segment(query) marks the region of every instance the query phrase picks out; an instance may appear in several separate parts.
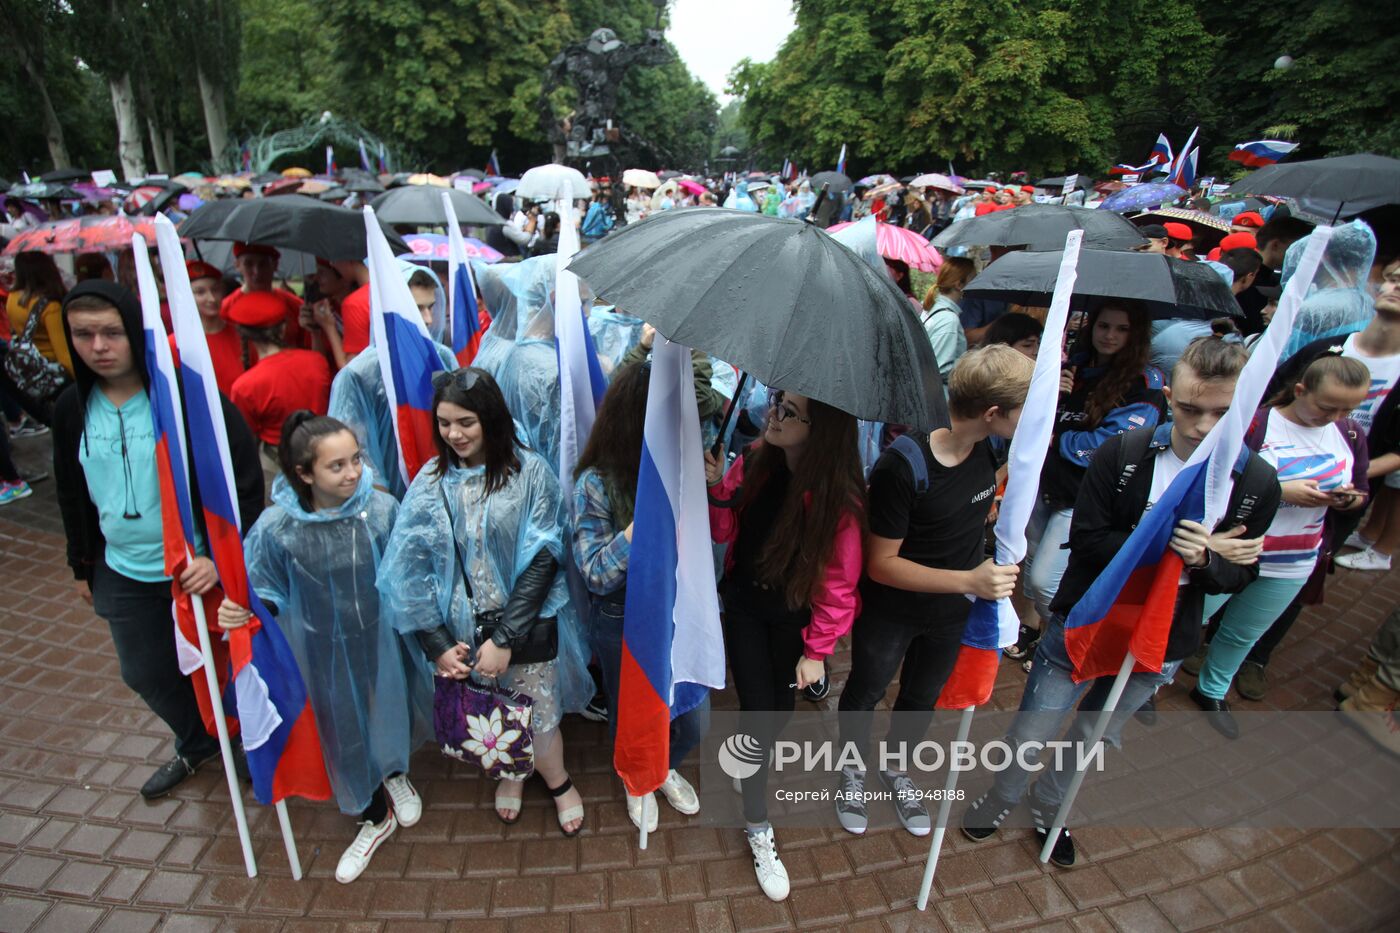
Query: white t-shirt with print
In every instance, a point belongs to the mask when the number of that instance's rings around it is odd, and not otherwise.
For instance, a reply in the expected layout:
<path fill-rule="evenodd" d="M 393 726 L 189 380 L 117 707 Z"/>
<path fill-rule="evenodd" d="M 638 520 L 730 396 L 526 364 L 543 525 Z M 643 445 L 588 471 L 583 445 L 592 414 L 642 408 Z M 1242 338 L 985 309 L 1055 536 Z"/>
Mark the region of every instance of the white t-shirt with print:
<path fill-rule="evenodd" d="M 1338 426 L 1308 427 L 1295 424 L 1275 410 L 1270 410 L 1260 455 L 1276 468 L 1280 483 L 1308 479 L 1315 480 L 1320 490 L 1329 492 L 1352 482 L 1355 455 Z M 1306 578 L 1311 574 L 1319 553 L 1327 507 L 1298 506 L 1283 501 L 1266 533 L 1260 563 L 1260 576 L 1291 579 Z"/>
<path fill-rule="evenodd" d="M 1185 461 L 1179 458 L 1168 444 L 1157 454 L 1153 461 L 1153 472 L 1146 510 L 1152 509 L 1173 481 L 1186 465 Z M 1189 583 L 1188 573 L 1184 568 L 1178 581 L 1180 586 Z"/>
<path fill-rule="evenodd" d="M 1369 434 L 1376 413 L 1384 399 L 1400 377 L 1400 354 L 1385 356 L 1366 356 L 1356 348 L 1356 334 L 1351 334 L 1345 339 L 1342 355 L 1360 361 L 1370 370 L 1371 381 L 1366 400 L 1352 412 L 1351 417 L 1358 422 L 1365 432 Z"/>

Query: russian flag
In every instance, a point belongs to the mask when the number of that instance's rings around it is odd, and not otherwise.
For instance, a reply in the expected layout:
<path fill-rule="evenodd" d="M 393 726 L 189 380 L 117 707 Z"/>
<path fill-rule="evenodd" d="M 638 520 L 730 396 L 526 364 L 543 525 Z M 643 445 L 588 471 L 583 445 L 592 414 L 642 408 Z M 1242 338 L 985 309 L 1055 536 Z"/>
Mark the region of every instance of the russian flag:
<path fill-rule="evenodd" d="M 1057 354 L 1045 353 L 1037 357 L 1031 384 L 1010 447 L 1006 488 L 995 528 L 997 563 L 1006 566 L 1021 562 L 1027 551 L 1025 530 L 1038 497 L 1039 479 L 1050 443 L 1059 397 L 1060 362 Z M 995 601 L 975 598 L 955 666 L 938 699 L 938 708 L 961 709 L 985 704 L 992 694 L 1002 648 L 1016 642 L 1020 622 L 1008 598 Z M 1075 283 L 1082 231 L 1069 233 L 1044 330 L 1045 346 L 1060 346 Z"/>
<path fill-rule="evenodd" d="M 172 223 L 160 214 L 156 219 L 157 236 L 180 361 L 180 373 L 189 428 L 189 446 L 199 487 L 210 553 L 227 597 L 254 613 L 249 624 L 228 634 L 233 680 L 233 698 L 256 797 L 267 805 L 295 795 L 323 801 L 331 795 L 315 721 L 302 677 L 283 634 L 248 582 L 225 423 L 210 356 L 187 275 L 182 248 Z"/>
<path fill-rule="evenodd" d="M 1170 163 L 1167 172 L 1168 180 L 1174 183 L 1179 184 L 1178 179 L 1182 177 L 1185 169 L 1187 160 L 1192 157 L 1192 147 L 1200 127 L 1195 127 L 1186 144 L 1180 151 L 1175 160 Z M 1193 182 L 1195 172 L 1194 159 L 1192 159 L 1191 173 Z M 1179 185 L 1184 187 L 1188 185 Z"/>
<path fill-rule="evenodd" d="M 326 176 L 334 176 L 337 172 L 337 168 L 334 161 L 334 157 L 333 146 L 328 144 L 325 149 L 326 161 Z"/>
<path fill-rule="evenodd" d="M 1131 174 L 1140 175 L 1144 174 L 1159 164 L 1154 160 L 1139 166 L 1134 166 L 1123 163 L 1116 164 L 1109 171 L 1111 175 L 1122 175 Z"/>
<path fill-rule="evenodd" d="M 1320 226 L 1314 230 L 1295 275 L 1291 277 L 1274 317 L 1256 345 L 1238 380 L 1231 407 L 1191 455 L 1183 469 L 1138 524 L 1124 545 L 1068 615 L 1065 624 L 1066 649 L 1075 667 L 1074 678 L 1078 682 L 1118 672 L 1128 650 L 1135 656 L 1135 671 L 1161 672 L 1184 563 L 1168 546 L 1173 526 L 1182 518 L 1200 521 L 1211 529 L 1225 516 L 1232 487 L 1232 472 L 1240 456 L 1248 421 L 1257 409 L 1293 329 L 1296 314 L 1320 264 L 1332 228 Z"/>
<path fill-rule="evenodd" d="M 378 171 L 383 174 L 388 172 L 388 164 L 384 142 L 380 141 L 378 148 Z"/>
<path fill-rule="evenodd" d="M 500 176 L 501 174 L 497 152 L 494 147 L 486 165 L 485 170 L 488 176 Z"/>
<path fill-rule="evenodd" d="M 370 277 L 371 329 L 399 449 L 399 467 L 406 484 L 411 483 L 423 464 L 436 455 L 433 437 L 435 428 L 432 410 L 432 374 L 444 369 L 432 338 L 403 277 L 398 271 L 390 248 L 371 207 L 364 208 Z"/>
<path fill-rule="evenodd" d="M 491 321 L 490 316 L 477 300 L 476 286 L 464 240 L 449 194 L 444 190 L 441 195 L 447 221 L 448 235 L 448 278 L 449 332 L 452 350 L 460 366 L 469 366 L 478 350 L 482 338 Z"/>
<path fill-rule="evenodd" d="M 1192 149 L 1189 153 L 1183 156 L 1177 168 L 1176 174 L 1172 179 L 1172 183 L 1189 191 L 1196 181 L 1199 147 Z"/>
<path fill-rule="evenodd" d="M 847 149 L 846 144 L 843 143 L 839 154 L 835 171 L 844 174 L 846 171 L 846 159 Z"/>
<path fill-rule="evenodd" d="M 658 789 L 669 771 L 670 720 L 696 707 L 710 690 L 724 687 L 725 661 L 714 573 L 702 448 L 690 350 L 659 337 L 653 352 L 626 598 L 614 765 L 629 794 L 640 796 Z"/>
<path fill-rule="evenodd" d="M 1168 140 L 1164 133 L 1159 133 L 1159 136 L 1151 151 L 1148 166 L 1155 164 L 1171 166 L 1174 160 L 1172 149 Z"/>
<path fill-rule="evenodd" d="M 581 247 L 572 202 L 555 202 L 561 218 L 559 241 L 556 257 L 555 315 L 556 350 L 559 364 L 561 404 L 561 426 L 559 476 L 564 488 L 571 488 L 575 465 L 591 431 L 598 408 L 607 389 L 607 384 L 583 310 L 578 278 L 566 268 Z"/>
<path fill-rule="evenodd" d="M 1261 167 L 1277 163 L 1295 150 L 1299 144 L 1278 140 L 1260 140 L 1237 144 L 1229 155 L 1229 160 L 1239 162 L 1248 167 Z"/>
<path fill-rule="evenodd" d="M 372 171 L 372 165 L 369 158 L 363 138 L 358 139 L 359 152 L 362 168 L 366 171 Z"/>
<path fill-rule="evenodd" d="M 187 451 L 178 376 L 167 338 L 160 307 L 161 301 L 144 236 L 133 235 L 133 249 L 142 308 L 148 387 L 156 446 L 156 461 L 161 498 L 165 572 L 172 577 L 172 613 L 178 661 L 182 673 L 195 679 L 194 691 L 207 732 L 217 735 L 213 702 L 202 674 L 203 658 L 191 597 L 177 582 L 198 546 L 190 491 Z M 221 693 L 227 682 L 228 650 L 224 641 L 210 638 Z M 218 587 L 203 596 L 205 618 L 212 618 L 224 594 Z M 229 720 L 231 734 L 237 733 L 237 720 Z"/>

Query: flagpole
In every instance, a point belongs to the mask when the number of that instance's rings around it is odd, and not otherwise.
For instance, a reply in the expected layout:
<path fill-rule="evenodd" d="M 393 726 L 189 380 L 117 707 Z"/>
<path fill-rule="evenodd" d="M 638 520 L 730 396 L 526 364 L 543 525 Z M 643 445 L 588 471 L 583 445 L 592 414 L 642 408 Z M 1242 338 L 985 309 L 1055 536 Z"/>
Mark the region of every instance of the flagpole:
<path fill-rule="evenodd" d="M 1090 749 L 1095 749 L 1102 740 L 1136 662 L 1133 652 L 1128 650 L 1092 732 L 1088 745 Z M 1067 817 L 1087 773 L 1087 763 L 1081 749 L 1074 777 L 1058 810 L 1039 857 L 1041 864 L 1048 862 L 1057 840 L 1067 821 Z"/>
<path fill-rule="evenodd" d="M 303 874 L 295 839 L 287 811 L 285 799 L 276 802 L 275 807 L 279 822 L 283 840 L 290 866 L 293 880 L 302 881 Z"/>
<path fill-rule="evenodd" d="M 257 877 L 257 868 L 253 850 L 237 772 L 235 767 L 231 741 L 222 699 L 220 693 L 208 626 L 201 597 L 192 595 L 190 599 L 193 609 L 202 657 L 202 664 L 211 701 L 224 769 L 247 876 L 251 878 Z"/>
<path fill-rule="evenodd" d="M 940 804 L 937 820 L 931 841 L 916 907 L 921 911 L 926 910 L 937 865 L 950 814 L 952 799 L 960 773 L 950 762 L 949 771 L 945 784 L 943 798 Z M 957 734 L 956 743 L 963 743 L 967 741 L 976 706 L 968 706 L 962 713 Z"/>
<path fill-rule="evenodd" d="M 642 851 L 647 849 L 648 835 L 647 825 L 648 821 L 648 805 L 653 801 L 653 794 L 648 793 L 642 796 L 640 826 L 640 834 L 639 847 Z"/>

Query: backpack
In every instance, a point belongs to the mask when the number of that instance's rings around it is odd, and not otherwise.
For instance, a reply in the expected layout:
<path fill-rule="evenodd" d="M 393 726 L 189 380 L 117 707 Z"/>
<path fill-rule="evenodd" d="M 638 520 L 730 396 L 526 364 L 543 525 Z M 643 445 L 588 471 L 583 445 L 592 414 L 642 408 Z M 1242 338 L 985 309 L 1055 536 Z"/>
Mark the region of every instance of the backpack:
<path fill-rule="evenodd" d="M 13 338 L 4 359 L 4 369 L 6 374 L 22 392 L 34 402 L 42 404 L 52 400 L 70 381 L 67 372 L 62 365 L 49 359 L 33 344 L 33 335 L 47 303 L 41 295 L 33 300 L 23 332 Z"/>
<path fill-rule="evenodd" d="M 1138 429 L 1123 433 L 1116 460 L 1118 475 L 1115 490 L 1121 494 L 1149 449 L 1154 430 Z M 1253 451 L 1247 443 L 1241 448 L 1232 472 L 1239 474 L 1236 484 L 1249 485 L 1265 482 L 1266 473 L 1274 473 L 1273 468 L 1260 457 L 1251 457 Z"/>
<path fill-rule="evenodd" d="M 913 475 L 916 499 L 927 491 L 929 483 L 927 462 L 917 441 L 911 436 L 907 434 L 898 435 L 886 450 L 893 450 L 907 463 Z"/>

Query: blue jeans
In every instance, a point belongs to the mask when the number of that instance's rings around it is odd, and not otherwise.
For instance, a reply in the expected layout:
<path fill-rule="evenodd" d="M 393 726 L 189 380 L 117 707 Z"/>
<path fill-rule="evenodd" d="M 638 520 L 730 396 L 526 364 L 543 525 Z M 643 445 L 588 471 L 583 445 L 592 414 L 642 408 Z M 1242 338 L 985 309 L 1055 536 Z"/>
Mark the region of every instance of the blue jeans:
<path fill-rule="evenodd" d="M 1039 643 L 1018 712 L 1007 738 L 1013 749 L 1030 742 L 1046 743 L 1060 734 L 1071 711 L 1078 702 L 1079 710 L 1063 739 L 1072 743 L 1087 743 L 1115 678 L 1103 677 L 1076 684 L 1071 677 L 1073 667 L 1064 644 L 1064 616 L 1057 614 L 1048 619 Z M 1166 662 L 1161 673 L 1137 672 L 1130 674 L 1104 737 L 1115 746 L 1120 744 L 1121 732 L 1128 719 L 1150 698 L 1159 686 L 1172 680 L 1182 661 Z M 1073 746 L 1062 756 L 1060 769 L 1055 767 L 1055 755 L 1046 755 L 1041 777 L 1035 785 L 1036 798 L 1047 807 L 1058 807 L 1073 776 L 1078 754 Z M 1014 756 L 1011 765 L 997 776 L 993 790 L 1007 803 L 1018 803 L 1026 793 L 1032 772 L 1020 767 Z"/>
<path fill-rule="evenodd" d="M 593 595 L 590 599 L 589 636 L 591 648 L 598 660 L 609 702 L 609 726 L 612 739 L 616 741 L 618 700 L 623 636 L 624 605 L 620 602 L 606 600 Z M 708 731 L 710 716 L 710 700 L 707 692 L 705 699 L 696 707 L 671 721 L 669 766 L 672 770 L 678 768 L 690 751 L 698 745 Z"/>
<path fill-rule="evenodd" d="M 1073 509 L 1053 509 L 1042 500 L 1036 503 L 1029 521 L 1026 532 L 1028 551 L 1023 589 L 1025 597 L 1034 603 L 1036 611 L 1043 623 L 1051 617 L 1050 605 L 1066 570 L 1070 551 L 1062 546 L 1068 541 L 1073 513 Z"/>

